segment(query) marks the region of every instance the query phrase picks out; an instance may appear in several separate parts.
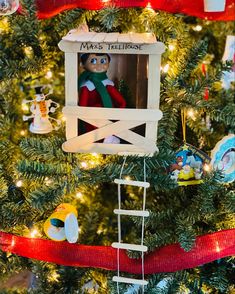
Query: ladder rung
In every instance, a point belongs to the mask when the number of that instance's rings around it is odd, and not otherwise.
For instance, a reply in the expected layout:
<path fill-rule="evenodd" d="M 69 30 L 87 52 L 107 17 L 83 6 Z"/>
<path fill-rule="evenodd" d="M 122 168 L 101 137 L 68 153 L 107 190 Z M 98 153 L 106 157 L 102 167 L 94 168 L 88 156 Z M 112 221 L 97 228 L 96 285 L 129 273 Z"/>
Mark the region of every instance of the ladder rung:
<path fill-rule="evenodd" d="M 115 179 L 114 181 L 116 184 L 129 185 L 141 187 L 148 188 L 150 187 L 150 184 L 148 182 L 136 181 L 127 180 L 119 179 Z"/>
<path fill-rule="evenodd" d="M 133 284 L 144 285 L 144 286 L 148 284 L 148 281 L 137 279 L 127 278 L 118 276 L 114 276 L 112 280 L 115 282 L 120 282 L 124 283 Z"/>
<path fill-rule="evenodd" d="M 141 245 L 130 244 L 126 243 L 122 243 L 114 242 L 113 244 L 112 242 L 112 247 L 115 248 L 121 249 L 132 250 L 136 251 L 147 252 L 148 248 L 147 246 Z"/>
<path fill-rule="evenodd" d="M 149 215 L 149 211 L 133 210 L 129 210 L 115 209 L 114 212 L 115 214 L 122 215 L 138 216 L 142 217 L 140 216 L 144 217 L 148 217 Z"/>

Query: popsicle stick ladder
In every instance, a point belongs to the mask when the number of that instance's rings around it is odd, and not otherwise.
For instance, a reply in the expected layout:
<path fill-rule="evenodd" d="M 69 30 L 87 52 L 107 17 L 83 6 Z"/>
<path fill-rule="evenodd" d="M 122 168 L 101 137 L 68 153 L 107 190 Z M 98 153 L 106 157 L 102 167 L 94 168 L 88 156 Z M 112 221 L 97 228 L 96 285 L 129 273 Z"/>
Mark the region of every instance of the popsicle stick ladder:
<path fill-rule="evenodd" d="M 144 293 L 144 288 L 148 283 L 144 278 L 144 252 L 147 252 L 148 248 L 143 244 L 144 236 L 144 228 L 145 218 L 149 216 L 149 211 L 145 210 L 146 198 L 146 192 L 147 188 L 151 185 L 146 181 L 146 173 L 145 160 L 144 163 L 144 181 L 138 181 L 126 180 L 122 179 L 122 174 L 126 159 L 125 158 L 120 174 L 120 179 L 115 179 L 114 181 L 118 186 L 118 209 L 113 210 L 116 215 L 117 213 L 118 221 L 118 242 L 112 243 L 112 247 L 117 248 L 117 276 L 113 276 L 113 281 L 117 283 L 117 291 L 119 294 L 119 283 L 136 284 L 142 286 L 142 293 Z M 138 279 L 128 278 L 120 275 L 120 261 L 119 250 L 124 249 L 129 250 L 138 251 L 142 253 L 142 279 Z M 132 216 L 141 217 L 142 219 L 141 240 L 141 244 L 131 244 L 122 242 L 121 223 L 121 216 Z M 142 210 L 125 210 L 121 208 L 121 185 L 127 185 L 141 187 L 143 188 L 143 203 Z"/>
<path fill-rule="evenodd" d="M 105 154 L 129 154 L 150 155 L 157 151 L 156 143 L 157 135 L 157 125 L 162 116 L 162 112 L 159 109 L 160 83 L 160 65 L 161 55 L 164 51 L 164 46 L 162 42 L 157 42 L 155 36 L 149 33 L 138 34 L 134 33 L 121 34 L 117 33 L 108 33 L 82 32 L 78 30 L 72 30 L 59 42 L 59 48 L 65 52 L 65 105 L 63 112 L 66 119 L 66 140 L 62 147 L 64 151 L 69 152 L 89 153 L 94 152 Z M 114 78 L 120 78 L 133 68 L 128 82 L 136 87 L 135 91 L 135 99 L 139 101 L 135 106 L 137 108 L 121 108 L 82 107 L 78 106 L 78 90 L 79 54 L 83 53 L 109 53 L 112 57 L 113 75 L 117 74 Z M 97 129 L 81 135 L 78 134 L 78 119 L 97 127 Z M 97 142 L 113 134 L 123 140 L 121 144 L 111 144 L 97 143 Z M 146 101 L 141 103 L 144 80 L 146 83 Z M 145 124 L 145 130 L 140 134 L 132 129 Z M 134 56 L 136 61 L 135 66 L 129 60 L 134 60 Z M 121 63 L 123 72 L 118 74 Z M 138 60 L 143 60 L 146 59 L 145 65 Z M 124 62 L 120 62 L 123 56 Z M 130 63 L 128 67 L 125 64 Z"/>

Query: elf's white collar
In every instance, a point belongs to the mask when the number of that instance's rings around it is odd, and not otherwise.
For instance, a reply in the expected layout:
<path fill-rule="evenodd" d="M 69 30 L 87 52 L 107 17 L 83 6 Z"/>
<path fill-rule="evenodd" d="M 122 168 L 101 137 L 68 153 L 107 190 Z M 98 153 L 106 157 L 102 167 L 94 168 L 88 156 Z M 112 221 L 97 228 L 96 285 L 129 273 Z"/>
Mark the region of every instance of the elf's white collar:
<path fill-rule="evenodd" d="M 89 91 L 93 91 L 95 88 L 95 87 L 94 83 L 89 80 L 87 81 L 80 86 L 83 87 L 87 87 Z M 114 84 L 111 80 L 107 79 L 106 79 L 102 81 L 103 85 L 105 86 L 109 85 L 114 86 Z"/>

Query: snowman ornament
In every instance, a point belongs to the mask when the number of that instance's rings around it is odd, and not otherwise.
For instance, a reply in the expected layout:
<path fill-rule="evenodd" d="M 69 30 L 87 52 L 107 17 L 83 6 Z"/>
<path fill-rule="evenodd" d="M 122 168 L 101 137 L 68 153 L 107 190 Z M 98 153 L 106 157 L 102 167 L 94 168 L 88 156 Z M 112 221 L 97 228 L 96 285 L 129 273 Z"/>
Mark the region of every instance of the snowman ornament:
<path fill-rule="evenodd" d="M 55 102 L 50 99 L 46 101 L 46 97 L 51 94 L 52 94 L 52 90 L 51 89 L 47 95 L 42 92 L 45 87 L 46 86 L 37 86 L 39 87 L 35 87 L 35 98 L 32 100 L 24 100 L 23 103 L 31 103 L 30 110 L 32 114 L 28 116 L 24 115 L 22 120 L 26 121 L 32 118 L 33 120 L 29 127 L 30 132 L 38 134 L 44 134 L 49 133 L 53 130 L 55 130 L 59 129 L 61 122 L 58 120 L 50 117 L 48 113 L 54 113 L 55 111 L 59 106 L 59 104 Z M 56 123 L 54 125 L 50 122 L 53 121 Z"/>

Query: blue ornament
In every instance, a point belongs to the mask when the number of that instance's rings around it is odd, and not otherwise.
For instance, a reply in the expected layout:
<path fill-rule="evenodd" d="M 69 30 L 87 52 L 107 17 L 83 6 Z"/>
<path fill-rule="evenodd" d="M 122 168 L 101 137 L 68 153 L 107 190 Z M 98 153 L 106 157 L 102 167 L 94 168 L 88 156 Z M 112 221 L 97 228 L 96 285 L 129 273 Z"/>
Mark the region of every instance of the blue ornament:
<path fill-rule="evenodd" d="M 202 179 L 204 171 L 203 168 L 204 164 L 211 162 L 209 156 L 202 151 L 191 145 L 186 143 L 177 150 L 176 154 L 176 158 L 175 162 L 171 165 L 170 170 L 170 177 L 175 180 L 181 186 L 193 185 L 202 183 Z"/>
<path fill-rule="evenodd" d="M 235 135 L 233 134 L 229 134 L 231 135 L 226 136 L 216 144 L 216 145 L 212 151 L 212 156 L 211 165 L 214 170 L 218 170 L 222 172 L 224 177 L 223 176 L 222 182 L 229 183 L 234 181 L 235 177 Z"/>

